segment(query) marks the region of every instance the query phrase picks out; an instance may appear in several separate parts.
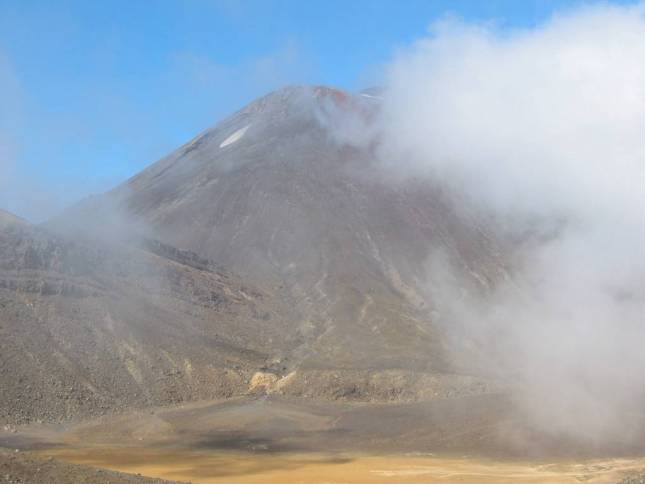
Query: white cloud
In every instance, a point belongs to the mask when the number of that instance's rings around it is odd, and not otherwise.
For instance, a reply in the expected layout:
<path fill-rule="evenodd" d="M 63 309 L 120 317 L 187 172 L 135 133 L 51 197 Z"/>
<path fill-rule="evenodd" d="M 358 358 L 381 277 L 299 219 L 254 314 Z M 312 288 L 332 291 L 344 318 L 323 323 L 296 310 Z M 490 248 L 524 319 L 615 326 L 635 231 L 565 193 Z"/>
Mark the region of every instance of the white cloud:
<path fill-rule="evenodd" d="M 617 439 L 628 440 L 634 431 L 644 430 L 634 423 L 634 413 L 639 411 L 645 377 L 645 282 L 645 5 L 624 7 L 599 5 L 566 12 L 535 28 L 508 32 L 489 26 L 447 21 L 434 25 L 429 36 L 405 50 L 390 64 L 383 116 L 385 138 L 381 154 L 389 168 L 403 176 L 422 175 L 441 180 L 466 196 L 481 210 L 520 232 L 538 221 L 559 228 L 548 238 L 523 245 L 508 257 L 514 263 L 511 281 L 501 280 L 486 294 L 443 255 L 435 253 L 429 262 L 428 287 L 454 342 L 472 340 L 483 350 L 478 363 L 514 381 L 522 410 L 543 428 L 596 443 Z"/>
<path fill-rule="evenodd" d="M 388 71 L 390 91 L 385 109 L 398 144 L 413 155 L 408 168 L 430 170 L 468 182 L 478 180 L 483 196 L 496 199 L 501 209 L 522 203 L 522 209 L 567 208 L 586 208 L 589 202 L 579 203 L 583 197 L 616 196 L 630 200 L 636 195 L 642 201 L 645 194 L 636 189 L 643 180 L 645 109 L 645 37 L 644 7 L 594 7 L 560 16 L 537 29 L 504 34 L 486 27 L 449 22 L 436 25 L 430 38 L 420 41 L 407 53 L 398 58 Z"/>

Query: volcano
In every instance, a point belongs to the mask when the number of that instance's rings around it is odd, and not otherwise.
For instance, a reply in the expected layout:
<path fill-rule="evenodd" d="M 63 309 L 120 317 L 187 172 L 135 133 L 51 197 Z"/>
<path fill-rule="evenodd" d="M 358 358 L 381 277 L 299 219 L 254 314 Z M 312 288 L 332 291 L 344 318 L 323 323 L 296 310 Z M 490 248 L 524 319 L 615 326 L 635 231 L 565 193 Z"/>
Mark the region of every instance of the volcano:
<path fill-rule="evenodd" d="M 6 214 L 2 217 L 0 253 L 4 324 L 2 374 L 4 420 L 56 419 L 120 408 L 262 392 L 330 400 L 404 402 L 490 392 L 488 381 L 447 359 L 442 333 L 432 310 L 432 295 L 423 284 L 429 253 L 440 246 L 479 279 L 492 278 L 500 266 L 499 251 L 485 225 L 437 186 L 413 179 L 392 181 L 377 159 L 379 135 L 375 125 L 380 99 L 377 89 L 354 95 L 331 87 L 289 87 L 261 97 L 111 191 L 82 201 L 42 226 L 34 227 Z M 40 382 L 42 399 L 28 399 L 21 382 Z"/>

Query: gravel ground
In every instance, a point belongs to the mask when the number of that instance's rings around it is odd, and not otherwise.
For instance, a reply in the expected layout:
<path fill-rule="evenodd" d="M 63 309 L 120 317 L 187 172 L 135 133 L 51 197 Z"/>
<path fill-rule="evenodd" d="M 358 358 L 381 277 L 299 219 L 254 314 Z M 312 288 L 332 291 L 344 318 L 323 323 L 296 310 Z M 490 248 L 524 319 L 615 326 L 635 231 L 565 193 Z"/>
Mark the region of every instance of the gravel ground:
<path fill-rule="evenodd" d="M 627 477 L 623 479 L 618 483 L 621 484 L 645 484 L 645 472 L 640 472 L 640 473 L 630 476 Z"/>
<path fill-rule="evenodd" d="M 51 484 L 78 483 L 93 484 L 124 484 L 128 483 L 145 484 L 162 484 L 175 482 L 122 473 L 66 463 L 51 459 L 42 459 L 31 455 L 27 452 L 17 452 L 13 450 L 0 448 L 0 483 L 25 484 L 29 483 L 38 484 L 46 483 Z"/>

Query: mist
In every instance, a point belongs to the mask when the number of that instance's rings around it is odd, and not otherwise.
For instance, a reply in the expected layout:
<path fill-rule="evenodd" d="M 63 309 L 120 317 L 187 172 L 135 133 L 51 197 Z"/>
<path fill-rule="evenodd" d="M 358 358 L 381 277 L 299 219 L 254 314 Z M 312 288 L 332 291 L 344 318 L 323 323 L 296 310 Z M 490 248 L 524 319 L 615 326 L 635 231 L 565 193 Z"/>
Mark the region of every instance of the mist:
<path fill-rule="evenodd" d="M 521 415 L 544 432 L 571 437 L 592 444 L 632 440 L 644 426 L 639 412 L 645 380 L 645 243 L 645 189 L 645 4 L 623 7 L 602 4 L 561 12 L 535 28 L 507 31 L 490 24 L 472 24 L 449 18 L 431 26 L 427 37 L 400 51 L 388 68 L 381 120 L 383 137 L 378 154 L 386 168 L 400 178 L 420 177 L 442 182 L 462 202 L 480 213 L 484 231 L 508 249 L 500 268 L 466 268 L 456 255 L 436 249 L 427 260 L 426 292 L 436 320 L 448 335 L 455 360 L 509 383 Z"/>

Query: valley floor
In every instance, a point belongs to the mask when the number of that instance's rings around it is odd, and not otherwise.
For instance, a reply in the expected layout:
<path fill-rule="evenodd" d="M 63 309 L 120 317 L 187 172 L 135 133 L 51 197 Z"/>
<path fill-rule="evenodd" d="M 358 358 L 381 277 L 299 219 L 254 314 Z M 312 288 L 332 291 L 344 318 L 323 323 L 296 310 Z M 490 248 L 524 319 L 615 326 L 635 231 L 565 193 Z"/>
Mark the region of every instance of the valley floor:
<path fill-rule="evenodd" d="M 402 405 L 317 403 L 310 400 L 260 396 L 221 401 L 199 402 L 176 407 L 151 409 L 60 426 L 31 425 L 0 433 L 0 446 L 21 450 L 1 453 L 0 463 L 6 471 L 8 459 L 26 459 L 21 469 L 47 468 L 39 463 L 61 466 L 62 477 L 47 482 L 95 482 L 87 479 L 74 479 L 75 472 L 97 473 L 96 467 L 136 475 L 104 474 L 113 478 L 96 482 L 144 482 L 136 474 L 164 479 L 195 482 L 283 483 L 492 482 L 617 482 L 624 478 L 640 483 L 638 473 L 645 468 L 645 458 L 634 449 L 582 449 L 566 442 L 551 442 L 530 432 L 508 418 L 508 401 L 501 395 L 489 395 Z M 13 470 L 7 470 L 6 475 L 17 475 L 14 461 Z M 13 482 L 43 482 L 16 478 Z"/>
<path fill-rule="evenodd" d="M 436 456 L 390 455 L 315 454 L 283 453 L 275 455 L 219 451 L 188 451 L 164 449 L 95 448 L 55 450 L 44 453 L 65 461 L 167 479 L 174 479 L 196 483 L 238 483 L 242 484 L 271 483 L 309 483 L 313 484 L 350 483 L 423 483 L 432 482 L 487 483 L 516 482 L 539 483 L 616 483 L 629 474 L 645 468 L 645 459 L 612 459 L 608 460 L 535 462 L 524 461 L 516 462 L 499 461 L 474 458 L 445 458 Z"/>

